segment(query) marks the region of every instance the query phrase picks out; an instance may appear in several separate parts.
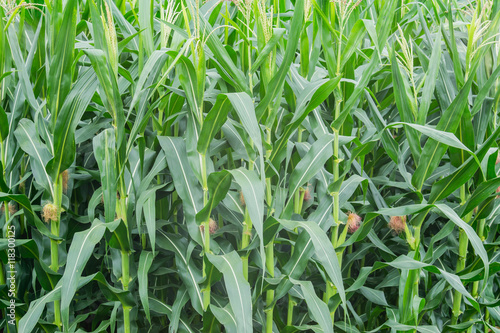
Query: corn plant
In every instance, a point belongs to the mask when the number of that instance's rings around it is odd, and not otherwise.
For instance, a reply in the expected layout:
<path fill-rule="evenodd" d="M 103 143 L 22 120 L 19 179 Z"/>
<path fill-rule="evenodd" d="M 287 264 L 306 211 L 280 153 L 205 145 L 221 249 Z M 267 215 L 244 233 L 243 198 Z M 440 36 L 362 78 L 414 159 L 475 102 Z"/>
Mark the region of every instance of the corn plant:
<path fill-rule="evenodd" d="M 500 332 L 500 218 L 499 135 L 497 112 L 500 99 L 500 2 L 491 0 L 332 0 L 132 0 L 0 1 L 0 262 L 1 328 L 6 332 L 251 332 Z"/>

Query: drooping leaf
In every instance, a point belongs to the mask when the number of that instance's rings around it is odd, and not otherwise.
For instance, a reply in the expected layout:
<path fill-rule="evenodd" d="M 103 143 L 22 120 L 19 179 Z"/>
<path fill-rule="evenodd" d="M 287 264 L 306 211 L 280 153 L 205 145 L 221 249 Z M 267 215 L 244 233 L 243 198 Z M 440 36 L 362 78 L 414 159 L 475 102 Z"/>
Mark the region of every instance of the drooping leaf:
<path fill-rule="evenodd" d="M 225 286 L 227 291 L 230 304 L 235 316 L 238 332 L 247 333 L 253 332 L 253 326 L 251 312 L 252 314 L 252 308 L 250 286 L 243 276 L 243 269 L 241 260 L 237 253 L 233 251 L 227 254 L 215 256 L 217 255 L 207 254 L 207 257 L 218 270 L 223 273 Z"/>
<path fill-rule="evenodd" d="M 107 227 L 102 222 L 96 219 L 88 230 L 76 233 L 72 241 L 68 254 L 67 265 L 60 283 L 65 287 L 61 289 L 61 311 L 63 324 L 66 328 L 69 324 L 69 307 L 72 299 L 75 293 L 84 268 L 92 253 L 96 244 L 101 240 Z"/>

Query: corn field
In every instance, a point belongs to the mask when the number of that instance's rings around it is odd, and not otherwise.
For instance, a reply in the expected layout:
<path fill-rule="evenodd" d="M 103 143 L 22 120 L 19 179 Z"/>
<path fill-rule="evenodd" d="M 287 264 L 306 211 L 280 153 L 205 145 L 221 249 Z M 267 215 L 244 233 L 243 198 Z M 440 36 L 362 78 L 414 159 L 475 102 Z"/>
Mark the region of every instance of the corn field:
<path fill-rule="evenodd" d="M 0 0 L 0 18 L 0 327 L 3 332 L 231 332 L 240 333 L 263 332 L 500 332 L 500 126 L 497 113 L 500 100 L 500 0 L 94 0 Z"/>

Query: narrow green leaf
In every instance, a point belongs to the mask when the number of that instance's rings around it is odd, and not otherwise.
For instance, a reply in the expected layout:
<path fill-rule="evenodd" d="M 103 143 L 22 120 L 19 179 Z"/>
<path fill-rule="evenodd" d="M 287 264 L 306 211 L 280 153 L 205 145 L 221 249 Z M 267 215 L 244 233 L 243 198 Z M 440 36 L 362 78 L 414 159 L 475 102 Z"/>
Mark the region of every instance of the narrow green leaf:
<path fill-rule="evenodd" d="M 238 333 L 236 320 L 231 308 L 230 304 L 229 304 L 224 308 L 220 308 L 214 305 L 215 304 L 210 304 L 210 309 L 219 322 L 223 325 L 224 325 L 225 330 L 229 333 Z"/>
<path fill-rule="evenodd" d="M 500 177 L 496 177 L 480 184 L 474 191 L 468 200 L 464 208 L 461 212 L 460 216 L 463 217 L 482 203 L 487 200 L 490 196 L 496 195 L 496 191 L 500 185 Z"/>
<path fill-rule="evenodd" d="M 441 37 L 441 30 L 438 30 L 434 43 L 431 56 L 429 62 L 429 67 L 426 72 L 424 85 L 422 89 L 422 97 L 420 100 L 420 106 L 418 112 L 417 122 L 420 124 L 424 124 L 427 116 L 435 88 L 437 78 L 439 73 L 438 69 L 440 64 L 442 48 Z"/>
<path fill-rule="evenodd" d="M 359 288 L 360 293 L 367 298 L 370 302 L 387 307 L 389 306 L 389 305 L 386 300 L 384 293 L 382 290 L 377 290 L 363 286 Z"/>
<path fill-rule="evenodd" d="M 121 129 L 125 129 L 125 118 L 122 101 L 116 78 L 108 62 L 105 54 L 102 50 L 94 49 L 85 49 L 84 52 L 90 59 L 90 60 L 99 80 L 100 85 L 99 94 L 103 102 L 106 109 L 111 115 L 113 119 L 115 127 Z M 117 132 L 116 143 L 116 147 L 121 147 L 125 134 L 125 131 L 121 130 Z"/>
<path fill-rule="evenodd" d="M 287 214 L 286 217 L 291 217 L 291 209 L 293 206 L 293 196 L 298 191 L 300 186 L 307 182 L 323 168 L 326 161 L 332 157 L 333 153 L 333 142 L 335 138 L 333 134 L 325 134 L 318 139 L 310 148 L 304 157 L 300 161 L 290 175 L 289 184 L 289 192 L 288 197 L 290 198 L 281 217 L 286 218 L 283 214 Z"/>
<path fill-rule="evenodd" d="M 363 20 L 358 20 L 354 25 L 349 33 L 348 39 L 342 53 L 341 60 L 341 68 L 343 68 L 349 59 L 359 46 L 363 39 L 366 33 L 365 25 Z"/>
<path fill-rule="evenodd" d="M 187 251 L 187 240 L 178 235 L 168 234 L 158 229 L 159 236 L 157 240 L 157 244 L 164 249 L 174 252 L 177 258 L 176 263 L 180 278 L 186 286 L 189 293 L 192 306 L 199 314 L 203 313 L 202 303 L 203 304 L 202 295 L 198 284 L 202 277 L 200 271 L 186 255 Z"/>
<path fill-rule="evenodd" d="M 325 81 L 321 81 L 321 84 L 314 84 L 308 85 L 304 91 L 299 97 L 297 109 L 290 123 L 285 128 L 279 139 L 275 142 L 269 159 L 273 166 L 277 169 L 279 168 L 279 164 L 285 159 L 287 142 L 293 133 L 303 122 L 309 113 L 325 101 L 326 98 L 330 95 L 340 82 L 340 77 L 339 77 Z M 266 174 L 268 173 L 269 165 L 266 168 Z"/>
<path fill-rule="evenodd" d="M 147 251 L 142 251 L 140 255 L 138 269 L 138 273 L 139 294 L 141 302 L 143 306 L 146 317 L 151 324 L 151 317 L 149 308 L 148 285 L 148 273 L 153 261 L 154 256 L 151 252 Z"/>
<path fill-rule="evenodd" d="M 24 118 L 20 120 L 14 133 L 17 140 L 22 149 L 31 157 L 30 160 L 33 174 L 37 182 L 51 193 L 52 197 L 54 196 L 53 182 L 50 176 L 46 170 L 46 166 L 52 158 L 52 156 L 49 150 L 41 141 L 37 132 L 35 124 L 29 119 Z"/>
<path fill-rule="evenodd" d="M 245 333 L 249 333 L 253 332 L 252 315 L 252 307 L 250 286 L 243 276 L 243 268 L 241 259 L 235 251 L 222 255 L 206 254 L 211 263 L 221 272 L 223 272 L 224 280 L 230 304 L 235 316 L 238 332 Z"/>
<path fill-rule="evenodd" d="M 172 314 L 170 318 L 169 332 L 177 332 L 181 314 L 182 309 L 186 303 L 189 299 L 189 294 L 187 293 L 187 289 L 183 286 L 177 291 L 174 303 L 172 306 Z M 205 318 L 204 316 L 204 320 L 205 322 Z"/>
<path fill-rule="evenodd" d="M 0 106 L 0 144 L 4 144 L 2 143 L 6 140 L 9 133 L 8 121 L 7 114 L 6 114 L 4 109 Z"/>
<path fill-rule="evenodd" d="M 82 274 L 83 270 L 93 251 L 95 246 L 102 238 L 106 229 L 105 225 L 96 218 L 88 230 L 77 232 L 73 238 L 67 257 L 67 263 L 61 282 L 64 287 L 61 291 L 61 309 L 62 319 L 64 327 L 68 327 L 69 323 L 69 307 L 72 299 L 77 289 L 77 286 Z"/>
<path fill-rule="evenodd" d="M 299 39 L 302 29 L 304 17 L 304 0 L 297 0 L 295 3 L 295 8 L 291 22 L 291 26 L 295 29 L 291 29 L 289 35 L 287 45 L 283 59 L 283 60 L 278 71 L 271 80 L 268 86 L 268 90 L 265 95 L 256 108 L 257 119 L 260 120 L 267 108 L 277 96 L 281 93 L 284 82 L 290 66 L 295 57 L 296 50 L 298 45 Z"/>
<path fill-rule="evenodd" d="M 395 126 L 402 125 L 406 127 L 410 127 L 423 134 L 441 143 L 455 148 L 464 150 L 472 154 L 474 153 L 468 148 L 452 133 L 447 132 L 438 130 L 433 127 L 429 126 L 424 126 L 416 124 L 400 122 L 388 124 L 387 128 L 393 127 Z"/>
<path fill-rule="evenodd" d="M 211 142 L 215 136 L 227 119 L 227 115 L 231 108 L 231 104 L 229 99 L 224 95 L 218 95 L 216 102 L 210 111 L 207 115 L 203 122 L 197 146 L 197 150 L 202 154 L 206 154 Z"/>
<path fill-rule="evenodd" d="M 129 233 L 124 221 L 120 219 L 121 220 L 116 220 L 112 222 L 107 222 L 114 227 L 108 226 L 110 232 L 108 234 L 108 242 L 110 247 L 120 250 L 121 252 L 130 253 L 131 249 L 129 238 Z"/>
<path fill-rule="evenodd" d="M 169 169 L 171 173 L 176 190 L 183 203 L 184 211 L 189 234 L 197 243 L 202 244 L 202 241 L 199 228 L 196 222 L 196 214 L 202 209 L 203 195 L 196 178 L 188 162 L 187 157 L 186 146 L 183 139 L 175 137 L 158 137 L 161 146 L 165 153 Z"/>
<path fill-rule="evenodd" d="M 429 139 L 425 145 L 418 165 L 412 178 L 412 184 L 419 190 L 421 190 L 425 180 L 429 177 L 439 164 L 447 149 L 447 147 L 432 139 Z M 460 92 L 450 105 L 443 113 L 436 127 L 436 130 L 444 131 L 453 133 L 458 128 L 462 114 L 467 105 L 467 98 L 474 78 L 471 76 L 460 91 Z"/>
<path fill-rule="evenodd" d="M 345 120 L 350 113 L 352 109 L 356 106 L 363 92 L 372 78 L 372 74 L 375 69 L 379 63 L 379 59 L 377 54 L 373 53 L 372 57 L 368 65 L 365 70 L 364 70 L 360 79 L 357 83 L 352 93 L 347 100 L 344 105 L 339 115 L 332 125 L 332 128 L 339 129 L 343 124 Z"/>
<path fill-rule="evenodd" d="M 144 0 L 145 1 L 140 1 L 138 5 L 139 9 L 139 25 L 141 30 L 140 39 L 142 39 L 142 44 L 146 52 L 147 57 L 152 53 L 154 48 L 153 33 L 153 6 L 154 2 L 151 0 L 148 1 Z"/>
<path fill-rule="evenodd" d="M 432 204 L 446 197 L 452 193 L 458 188 L 472 178 L 477 169 L 480 167 L 474 158 L 471 156 L 466 162 L 455 171 L 453 173 L 438 181 L 432 186 L 429 198 L 429 203 Z M 495 130 L 486 141 L 475 153 L 478 160 L 482 161 L 491 146 L 492 146 L 496 139 L 500 134 L 500 127 L 497 127 Z"/>
<path fill-rule="evenodd" d="M 54 133 L 58 133 L 54 137 L 54 158 L 48 163 L 47 168 L 48 171 L 54 179 L 62 172 L 71 166 L 74 161 L 76 153 L 75 140 L 75 130 L 83 115 L 97 87 L 98 82 L 94 73 L 89 70 L 77 81 L 69 93 L 61 107 L 57 120 L 56 120 Z"/>
<path fill-rule="evenodd" d="M 208 189 L 210 196 L 209 200 L 203 209 L 196 215 L 196 219 L 198 223 L 200 223 L 208 220 L 213 209 L 221 200 L 225 198 L 231 184 L 231 174 L 227 171 L 223 170 L 223 171 L 211 173 L 208 178 L 207 183 Z"/>
<path fill-rule="evenodd" d="M 31 302 L 30 306 L 28 310 L 24 316 L 19 320 L 19 324 L 18 329 L 20 333 L 26 333 L 30 332 L 35 328 L 44 309 L 46 304 L 54 301 L 60 299 L 62 287 L 60 282 L 54 289 L 46 294 L 35 301 Z"/>
<path fill-rule="evenodd" d="M 238 168 L 238 169 L 228 171 L 233 175 L 235 181 L 240 185 L 250 217 L 260 239 L 262 244 L 264 239 L 263 230 L 264 202 L 264 195 L 265 197 L 264 187 L 254 171 L 251 171 L 244 168 Z"/>
<path fill-rule="evenodd" d="M 215 29 L 207 21 L 204 16 L 199 16 L 201 29 L 202 28 L 207 36 L 206 45 L 213 54 L 212 60 L 218 63 L 221 70 L 232 79 L 231 85 L 233 83 L 235 87 L 239 91 L 250 93 L 250 90 L 245 75 L 235 64 L 217 35 L 211 32 Z M 194 12 L 192 15 L 196 15 Z"/>
<path fill-rule="evenodd" d="M 73 56 L 76 30 L 77 2 L 70 1 L 65 4 L 62 23 L 56 39 L 55 50 L 51 50 L 54 55 L 50 60 L 50 67 L 47 84 L 48 101 L 48 105 L 52 115 L 52 128 L 54 128 L 62 106 L 71 88 L 73 68 Z"/>
<path fill-rule="evenodd" d="M 116 162 L 115 158 L 116 154 L 115 137 L 115 130 L 112 128 L 108 128 L 102 132 L 93 139 L 93 147 L 96 160 L 99 168 L 105 209 L 105 222 L 113 222 L 115 218 L 117 195 L 117 181 L 118 173 L 116 169 Z"/>
<path fill-rule="evenodd" d="M 305 229 L 308 233 L 314 245 L 316 256 L 323 266 L 329 277 L 339 292 L 342 301 L 345 305 L 346 297 L 342 279 L 340 266 L 334 249 L 326 234 L 316 223 L 307 221 L 303 222 L 296 221 L 282 220 L 280 218 L 279 222 L 287 229 L 292 230 L 299 227 Z"/>
<path fill-rule="evenodd" d="M 273 28 L 273 34 L 262 50 L 259 53 L 259 54 L 255 60 L 252 64 L 252 67 L 250 71 L 250 74 L 254 74 L 276 46 L 281 39 L 286 30 L 281 28 Z"/>
<path fill-rule="evenodd" d="M 489 259 L 486 251 L 481 240 L 472 227 L 461 219 L 453 209 L 448 206 L 444 204 L 436 204 L 435 206 L 453 222 L 465 232 L 471 244 L 474 249 L 476 254 L 480 257 L 483 262 L 485 269 L 485 274 L 484 281 L 486 282 L 488 278 L 489 272 Z"/>
<path fill-rule="evenodd" d="M 20 48 L 18 39 L 14 28 L 11 24 L 8 29 L 8 33 L 7 37 L 12 55 L 12 58 L 14 61 L 20 77 L 20 87 L 24 95 L 27 99 L 30 105 L 34 110 L 38 110 L 40 106 L 36 98 L 29 78 L 29 74 L 24 61 Z"/>
<path fill-rule="evenodd" d="M 317 296 L 311 281 L 299 281 L 292 279 L 289 280 L 295 284 L 300 285 L 306 301 L 308 308 L 309 313 L 319 325 L 325 333 L 329 332 L 334 333 L 333 324 L 329 309 L 326 303 L 325 303 Z"/>
<path fill-rule="evenodd" d="M 402 121 L 406 123 L 415 123 L 417 116 L 417 108 L 416 103 L 407 79 L 402 75 L 399 63 L 397 60 L 395 50 L 392 50 L 391 55 L 391 64 L 394 94 L 397 107 Z M 408 128 L 408 126 L 404 126 L 409 145 L 415 162 L 418 166 L 421 152 L 420 140 L 417 132 L 412 128 Z"/>

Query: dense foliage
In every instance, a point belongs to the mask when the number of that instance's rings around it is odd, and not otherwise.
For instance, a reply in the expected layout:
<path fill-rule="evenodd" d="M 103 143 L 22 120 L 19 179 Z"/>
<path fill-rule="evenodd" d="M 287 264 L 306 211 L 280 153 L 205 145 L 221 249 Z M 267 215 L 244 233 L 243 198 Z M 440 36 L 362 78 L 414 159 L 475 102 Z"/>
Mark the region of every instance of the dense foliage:
<path fill-rule="evenodd" d="M 2 0 L 0 8 L 0 199 L 2 203 L 0 249 L 0 328 L 5 332 L 214 332 L 446 332 L 500 332 L 500 199 L 498 106 L 500 98 L 500 1 L 490 0 L 230 0 L 66 0 L 27 1 Z"/>

